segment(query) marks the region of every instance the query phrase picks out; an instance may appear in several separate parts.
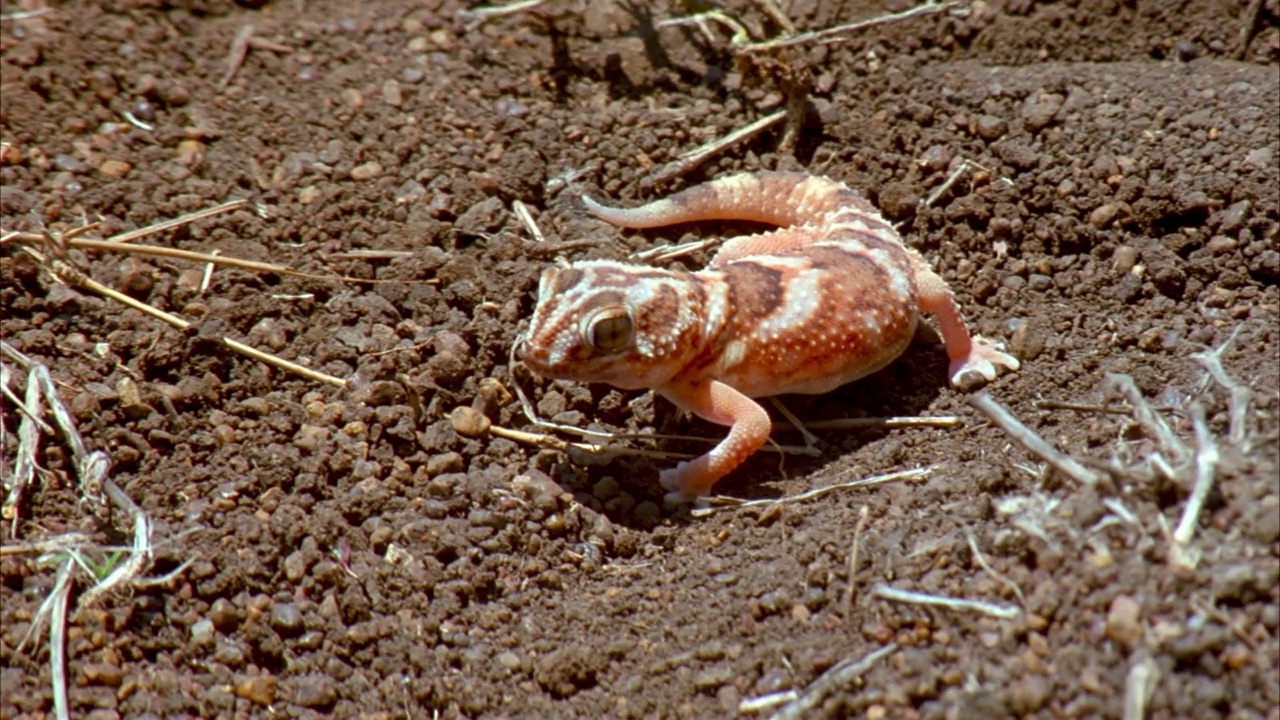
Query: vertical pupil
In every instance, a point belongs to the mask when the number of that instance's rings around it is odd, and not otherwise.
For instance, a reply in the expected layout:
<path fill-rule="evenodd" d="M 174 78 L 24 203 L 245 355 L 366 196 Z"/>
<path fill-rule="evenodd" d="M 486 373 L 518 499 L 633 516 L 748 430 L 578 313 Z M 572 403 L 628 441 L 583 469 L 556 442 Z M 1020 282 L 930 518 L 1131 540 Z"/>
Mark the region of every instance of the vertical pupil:
<path fill-rule="evenodd" d="M 630 330 L 630 319 L 624 315 L 605 317 L 598 320 L 592 325 L 592 344 L 599 349 L 608 350 L 615 350 L 626 344 Z"/>

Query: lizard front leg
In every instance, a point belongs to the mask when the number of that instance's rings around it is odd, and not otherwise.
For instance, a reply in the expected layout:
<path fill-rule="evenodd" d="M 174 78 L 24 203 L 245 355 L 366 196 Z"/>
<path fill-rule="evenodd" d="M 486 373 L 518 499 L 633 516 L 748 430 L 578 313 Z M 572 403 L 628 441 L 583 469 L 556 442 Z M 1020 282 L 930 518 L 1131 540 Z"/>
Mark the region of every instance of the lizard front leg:
<path fill-rule="evenodd" d="M 705 380 L 692 383 L 678 383 L 662 387 L 657 391 L 677 405 L 709 421 L 731 427 L 728 436 L 707 453 L 691 461 L 682 462 L 676 467 L 661 472 L 660 482 L 669 492 L 665 499 L 674 502 L 689 502 L 708 495 L 713 484 L 758 450 L 769 438 L 771 422 L 765 410 L 755 401 L 726 384 L 715 380 Z"/>

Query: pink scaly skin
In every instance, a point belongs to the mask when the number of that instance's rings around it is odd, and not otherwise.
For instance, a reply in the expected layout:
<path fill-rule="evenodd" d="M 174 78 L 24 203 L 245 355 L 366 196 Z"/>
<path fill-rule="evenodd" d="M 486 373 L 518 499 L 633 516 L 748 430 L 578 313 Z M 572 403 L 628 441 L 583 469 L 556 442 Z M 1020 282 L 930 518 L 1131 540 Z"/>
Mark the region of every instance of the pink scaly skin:
<path fill-rule="evenodd" d="M 970 335 L 948 286 L 860 194 L 833 180 L 801 173 L 761 172 L 721 178 L 634 209 L 609 208 L 583 196 L 586 207 L 595 217 L 625 228 L 646 228 L 711 219 L 751 220 L 783 227 L 775 231 L 728 240 L 705 269 L 690 273 L 608 261 L 582 261 L 544 271 L 529 329 L 518 341 L 518 356 L 537 373 L 554 378 L 607 383 L 623 389 L 654 389 L 680 407 L 731 430 L 710 452 L 661 474 L 669 500 L 690 501 L 707 496 L 713 484 L 758 450 L 768 439 L 771 420 L 754 398 L 789 393 L 820 394 L 880 370 L 907 348 L 922 312 L 936 316 L 950 361 L 950 378 L 957 386 L 970 377 L 994 381 L 1000 368 L 1018 370 L 1019 361 Z"/>

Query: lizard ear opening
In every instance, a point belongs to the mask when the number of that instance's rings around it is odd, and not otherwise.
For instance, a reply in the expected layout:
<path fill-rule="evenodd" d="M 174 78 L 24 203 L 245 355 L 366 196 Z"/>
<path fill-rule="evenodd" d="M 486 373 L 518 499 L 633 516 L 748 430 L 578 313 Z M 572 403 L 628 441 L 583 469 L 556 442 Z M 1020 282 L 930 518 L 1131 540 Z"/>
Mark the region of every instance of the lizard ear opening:
<path fill-rule="evenodd" d="M 624 306 L 611 306 L 600 310 L 588 317 L 582 328 L 583 339 L 590 347 L 598 351 L 609 353 L 621 351 L 630 345 L 633 329 L 632 319 Z"/>

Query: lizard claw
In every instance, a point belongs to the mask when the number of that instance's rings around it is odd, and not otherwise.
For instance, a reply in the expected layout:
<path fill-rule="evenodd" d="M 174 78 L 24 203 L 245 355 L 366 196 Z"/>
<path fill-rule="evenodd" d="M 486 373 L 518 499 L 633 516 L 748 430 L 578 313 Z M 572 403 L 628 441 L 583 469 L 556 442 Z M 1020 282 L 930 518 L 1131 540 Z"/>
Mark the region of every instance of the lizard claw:
<path fill-rule="evenodd" d="M 949 369 L 952 384 L 958 387 L 974 386 L 995 380 L 1001 367 L 1014 372 L 1020 368 L 1020 362 L 1015 358 L 974 337 L 968 356 L 951 361 Z"/>

